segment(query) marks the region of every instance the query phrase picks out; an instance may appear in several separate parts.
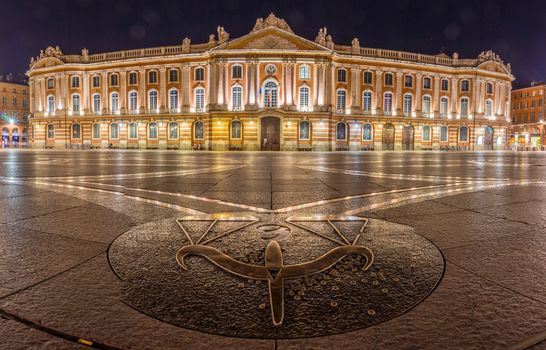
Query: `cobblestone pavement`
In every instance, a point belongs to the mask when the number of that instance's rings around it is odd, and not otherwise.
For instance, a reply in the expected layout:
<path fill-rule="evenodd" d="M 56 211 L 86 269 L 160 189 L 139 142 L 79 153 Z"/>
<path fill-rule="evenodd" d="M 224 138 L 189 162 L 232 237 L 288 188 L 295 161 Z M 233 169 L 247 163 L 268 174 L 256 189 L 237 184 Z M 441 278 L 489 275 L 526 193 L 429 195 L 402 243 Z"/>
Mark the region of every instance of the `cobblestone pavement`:
<path fill-rule="evenodd" d="M 485 152 L 477 153 L 437 152 L 303 153 L 122 151 L 54 151 L 8 150 L 0 154 L 0 349 L 13 349 L 177 349 L 546 349 L 546 154 L 539 153 Z M 296 270 L 311 261 L 304 274 L 290 277 L 268 266 L 268 248 L 278 246 L 282 266 Z M 336 250 L 348 252 L 319 269 L 316 260 L 328 259 Z M 176 252 L 183 247 L 192 251 L 180 267 Z M 284 313 L 283 324 L 273 325 L 276 304 Z M 374 253 L 373 262 L 363 258 L 364 247 Z M 275 285 L 277 273 L 286 280 Z M 268 277 L 256 277 L 262 270 Z"/>

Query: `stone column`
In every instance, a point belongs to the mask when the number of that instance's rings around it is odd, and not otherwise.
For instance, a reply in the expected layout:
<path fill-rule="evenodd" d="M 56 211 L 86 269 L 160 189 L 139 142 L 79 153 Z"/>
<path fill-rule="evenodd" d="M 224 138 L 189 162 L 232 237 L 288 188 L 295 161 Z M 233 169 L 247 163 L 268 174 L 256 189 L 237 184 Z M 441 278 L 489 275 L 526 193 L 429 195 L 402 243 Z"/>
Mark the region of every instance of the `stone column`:
<path fill-rule="evenodd" d="M 127 102 L 126 104 L 127 98 L 127 82 L 126 78 L 127 72 L 124 70 L 120 72 L 120 97 L 119 95 L 120 101 L 120 107 L 121 105 L 120 112 L 122 114 L 126 114 L 127 110 Z"/>
<path fill-rule="evenodd" d="M 325 90 L 326 86 L 325 77 L 325 68 L 326 68 L 325 64 L 322 60 L 318 65 L 316 80 L 317 80 L 317 105 L 322 109 L 325 104 Z"/>
<path fill-rule="evenodd" d="M 102 114 L 104 115 L 109 113 L 109 106 L 108 85 L 108 75 L 106 72 L 102 72 L 101 75 L 101 79 L 103 90 L 101 99 L 102 101 Z"/>
<path fill-rule="evenodd" d="M 375 72 L 376 74 L 375 83 L 376 89 L 375 87 L 375 92 L 373 95 L 373 108 L 376 112 L 377 116 L 378 115 L 382 114 L 383 107 L 382 102 L 383 98 L 382 87 L 382 76 L 383 72 L 379 70 Z"/>
<path fill-rule="evenodd" d="M 473 115 L 473 118 L 476 118 L 479 102 L 479 89 L 481 84 L 481 80 L 479 79 L 480 78 L 470 79 L 472 91 L 472 98 L 471 109 L 469 113 Z"/>
<path fill-rule="evenodd" d="M 415 93 L 415 112 L 417 116 L 421 117 L 422 115 L 422 86 L 422 74 L 418 73 L 415 75 L 416 85 L 415 83 L 416 88 Z"/>
<path fill-rule="evenodd" d="M 61 78 L 58 74 L 55 77 L 55 110 L 56 112 L 64 107 L 64 106 L 61 105 L 62 97 L 62 93 Z"/>
<path fill-rule="evenodd" d="M 440 106 L 440 102 L 439 104 L 440 98 L 441 83 L 440 76 L 435 74 L 434 78 L 434 82 L 433 89 L 434 87 L 433 106 L 433 114 L 435 118 L 439 117 L 440 110 L 439 112 Z"/>
<path fill-rule="evenodd" d="M 40 92 L 41 90 L 40 100 L 39 100 L 41 105 L 40 105 L 39 109 L 43 112 L 47 111 L 47 103 L 46 84 L 47 84 L 46 79 L 42 78 L 41 78 L 39 82 L 40 82 Z"/>
<path fill-rule="evenodd" d="M 361 114 L 362 112 L 361 102 L 360 102 L 362 98 L 361 93 L 361 87 L 360 80 L 361 72 L 360 67 L 356 66 L 351 66 L 351 102 L 350 109 L 352 114 Z"/>
<path fill-rule="evenodd" d="M 191 100 L 191 93 L 190 78 L 191 80 L 190 73 L 190 64 L 183 64 L 181 71 L 181 91 L 180 91 L 182 107 L 182 113 L 186 113 L 190 112 Z"/>
<path fill-rule="evenodd" d="M 145 69 L 141 69 L 140 71 L 139 69 L 139 91 L 138 95 L 140 108 L 139 109 L 141 114 L 146 112 L 147 108 L 147 98 L 145 89 L 146 79 L 146 71 Z"/>
<path fill-rule="evenodd" d="M 256 103 L 255 80 L 255 66 L 256 64 L 254 60 L 248 60 L 247 63 L 248 69 L 247 67 L 248 73 L 248 103 L 245 109 L 252 108 Z"/>
<path fill-rule="evenodd" d="M 35 79 L 30 79 L 29 82 L 29 111 L 32 115 L 34 113 L 36 109 L 34 104 L 35 102 L 34 95 L 36 90 L 35 85 Z"/>
<path fill-rule="evenodd" d="M 495 116 L 500 113 L 500 91 L 501 91 L 500 87 L 500 83 L 496 81 L 494 84 L 494 88 L 493 105 L 494 107 L 493 112 L 493 116 Z"/>
<path fill-rule="evenodd" d="M 311 91 L 312 97 L 312 106 L 314 106 L 314 110 L 316 111 L 317 110 L 316 106 L 318 105 L 317 100 L 318 102 L 318 72 L 317 65 L 316 62 L 313 66 L 313 70 L 312 77 L 313 81 L 312 92 Z"/>
<path fill-rule="evenodd" d="M 224 64 L 223 60 L 219 59 L 216 66 L 217 74 L 217 104 L 220 109 L 222 109 L 221 106 L 223 106 L 225 102 L 224 95 L 224 70 L 225 72 Z"/>
<path fill-rule="evenodd" d="M 452 78 L 451 80 L 452 84 L 451 89 L 451 113 L 456 115 L 457 111 L 458 83 L 458 79 L 456 78 Z"/>
<path fill-rule="evenodd" d="M 159 104 L 160 108 L 159 109 L 161 113 L 165 113 L 167 109 L 166 94 L 167 96 L 166 89 L 166 67 L 163 66 L 159 68 L 160 75 L 159 94 Z"/>
<path fill-rule="evenodd" d="M 82 110 L 85 115 L 89 115 L 90 113 L 90 107 L 89 109 L 90 103 L 90 99 L 89 101 L 90 95 L 89 91 L 90 89 L 89 73 L 84 73 L 83 76 L 83 83 Z"/>
<path fill-rule="evenodd" d="M 396 72 L 396 112 L 395 112 L 397 116 L 398 116 L 402 115 L 403 109 L 402 85 L 403 81 L 403 73 L 401 72 Z"/>

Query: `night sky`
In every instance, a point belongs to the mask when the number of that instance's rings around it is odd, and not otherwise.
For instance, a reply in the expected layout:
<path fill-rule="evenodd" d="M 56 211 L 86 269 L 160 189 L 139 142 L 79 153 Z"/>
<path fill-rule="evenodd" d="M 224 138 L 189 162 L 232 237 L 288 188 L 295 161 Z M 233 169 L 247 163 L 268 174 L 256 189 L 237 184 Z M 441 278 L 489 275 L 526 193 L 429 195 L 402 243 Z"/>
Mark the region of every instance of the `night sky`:
<path fill-rule="evenodd" d="M 12 72 L 17 77 L 22 78 L 30 59 L 49 45 L 59 45 L 64 53 L 80 53 L 83 47 L 88 47 L 90 53 L 179 44 L 186 35 L 195 43 L 204 43 L 220 23 L 233 38 L 249 33 L 257 17 L 266 17 L 271 11 L 288 22 L 295 33 L 313 41 L 320 27 L 326 26 L 335 43 L 348 44 L 354 36 L 359 38 L 361 46 L 409 51 L 432 54 L 442 51 L 450 55 L 456 50 L 461 57 L 475 57 L 483 50 L 492 49 L 510 63 L 519 83 L 546 79 L 546 1 L 443 0 L 317 1 L 250 1 L 234 0 L 212 1 L 68 0 L 2 0 L 0 4 L 0 73 L 6 74 Z"/>

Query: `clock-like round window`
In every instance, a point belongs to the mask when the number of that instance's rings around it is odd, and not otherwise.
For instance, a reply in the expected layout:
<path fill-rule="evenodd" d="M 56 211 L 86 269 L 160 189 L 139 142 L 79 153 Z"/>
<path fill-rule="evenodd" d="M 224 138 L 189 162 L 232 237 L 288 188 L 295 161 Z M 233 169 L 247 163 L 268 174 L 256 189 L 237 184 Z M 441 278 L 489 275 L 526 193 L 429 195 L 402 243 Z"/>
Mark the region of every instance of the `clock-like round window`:
<path fill-rule="evenodd" d="M 271 75 L 271 74 L 275 74 L 277 70 L 275 65 L 271 64 L 270 64 L 266 66 L 266 72 Z"/>

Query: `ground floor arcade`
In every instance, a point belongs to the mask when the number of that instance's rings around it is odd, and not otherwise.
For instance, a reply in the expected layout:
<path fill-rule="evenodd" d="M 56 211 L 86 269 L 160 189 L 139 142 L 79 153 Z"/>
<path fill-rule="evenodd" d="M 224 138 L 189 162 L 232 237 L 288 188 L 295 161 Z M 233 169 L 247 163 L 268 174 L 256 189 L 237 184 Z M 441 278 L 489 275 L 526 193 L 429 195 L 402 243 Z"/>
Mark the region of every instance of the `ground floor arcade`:
<path fill-rule="evenodd" d="M 435 150 L 446 149 L 457 150 L 504 149 L 507 143 L 507 125 L 485 120 L 422 119 L 397 117 L 376 117 L 337 115 L 287 115 L 271 113 L 265 113 L 258 115 L 215 115 L 159 117 L 155 116 L 129 117 L 115 116 L 111 117 L 51 118 L 36 118 L 31 121 L 31 146 L 37 148 L 119 148 L 142 149 L 175 149 L 188 150 L 195 149 L 218 150 L 309 150 L 324 151 L 347 150 Z"/>
<path fill-rule="evenodd" d="M 546 150 L 546 129 L 543 123 L 533 123 L 535 124 L 513 125 L 510 130 L 509 142 L 509 146 L 511 149 L 524 150 Z"/>
<path fill-rule="evenodd" d="M 6 124 L 0 124 L 1 135 L 2 139 L 1 148 L 14 148 L 27 147 L 29 138 L 28 127 L 27 125 L 16 123 L 8 123 Z"/>

